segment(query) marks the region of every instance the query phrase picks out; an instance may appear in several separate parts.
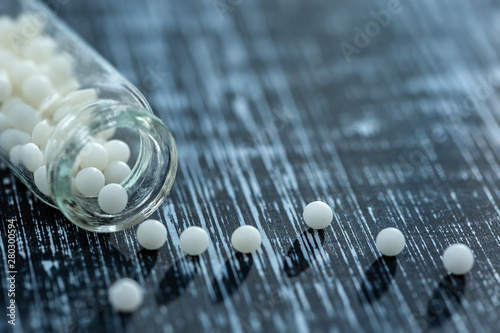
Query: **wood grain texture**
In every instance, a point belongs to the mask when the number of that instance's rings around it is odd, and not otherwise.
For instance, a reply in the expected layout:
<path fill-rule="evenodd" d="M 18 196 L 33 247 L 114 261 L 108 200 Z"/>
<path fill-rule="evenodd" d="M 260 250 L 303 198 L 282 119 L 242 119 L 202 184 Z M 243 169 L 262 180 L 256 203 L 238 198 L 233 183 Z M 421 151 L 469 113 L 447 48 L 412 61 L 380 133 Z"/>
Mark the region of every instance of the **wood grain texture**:
<path fill-rule="evenodd" d="M 500 2 L 487 0 L 401 1 L 402 10 L 347 62 L 338 44 L 354 44 L 355 26 L 362 28 L 374 19 L 370 12 L 388 8 L 389 1 L 249 1 L 107 1 L 71 1 L 56 8 L 57 14 L 144 92 L 154 109 L 171 129 L 178 143 L 179 173 L 171 193 L 157 214 L 168 227 L 168 244 L 156 253 L 140 251 L 132 230 L 111 235 L 93 234 L 71 225 L 60 213 L 40 203 L 6 170 L 0 171 L 4 190 L 0 193 L 1 220 L 16 219 L 18 332 L 175 332 L 179 331 L 334 332 L 372 331 L 383 332 L 459 331 L 496 332 L 500 329 L 500 189 L 500 59 Z M 107 302 L 106 288 L 119 277 L 134 277 L 146 288 L 145 306 L 130 316 L 113 313 Z M 439 257 L 445 248 L 456 241 L 468 244 L 477 256 L 473 271 L 463 278 L 447 276 Z M 180 231 L 194 224 L 209 230 L 212 244 L 200 259 L 185 258 L 178 247 Z M 407 248 L 395 261 L 380 257 L 373 240 L 377 232 L 388 225 L 400 228 L 407 236 Z M 230 245 L 230 234 L 240 224 L 251 224 L 262 230 L 262 249 L 252 257 L 236 255 Z M 321 233 L 308 231 L 300 216 L 306 203 L 320 199 L 334 207 L 334 224 Z M 0 254 L 6 262 L 6 222 L 1 228 Z M 0 303 L 6 307 L 6 268 L 0 271 L 3 290 Z M 5 319 L 1 319 L 0 332 L 7 328 Z"/>

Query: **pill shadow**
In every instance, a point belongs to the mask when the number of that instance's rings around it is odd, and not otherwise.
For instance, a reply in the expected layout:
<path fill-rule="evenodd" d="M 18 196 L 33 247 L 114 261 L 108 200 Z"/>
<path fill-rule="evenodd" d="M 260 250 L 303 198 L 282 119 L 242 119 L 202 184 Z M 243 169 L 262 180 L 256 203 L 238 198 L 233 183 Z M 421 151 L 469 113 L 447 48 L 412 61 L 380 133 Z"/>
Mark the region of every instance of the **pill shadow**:
<path fill-rule="evenodd" d="M 184 256 L 173 263 L 168 269 L 159 285 L 159 289 L 156 297 L 159 304 L 165 304 L 173 301 L 185 292 L 197 274 L 199 269 L 199 256 Z"/>
<path fill-rule="evenodd" d="M 398 265 L 396 257 L 381 256 L 375 260 L 365 272 L 358 295 L 361 301 L 371 303 L 377 300 L 387 292 L 396 274 Z"/>
<path fill-rule="evenodd" d="M 455 275 L 449 274 L 442 279 L 434 291 L 432 296 L 428 303 L 427 310 L 427 323 L 429 328 L 438 327 L 442 325 L 453 313 L 454 310 L 458 309 L 461 305 L 462 300 L 466 287 L 466 278 L 462 275 Z"/>
<path fill-rule="evenodd" d="M 285 272 L 288 277 L 296 277 L 309 268 L 312 263 L 317 259 L 318 250 L 322 248 L 325 241 L 325 236 L 322 230 L 317 231 L 309 228 L 296 239 L 288 251 L 284 258 L 283 264 Z"/>
<path fill-rule="evenodd" d="M 211 283 L 213 293 L 212 297 L 212 301 L 217 303 L 222 301 L 236 292 L 246 279 L 254 263 L 253 256 L 250 254 L 237 253 L 227 259 L 218 277 L 214 277 Z"/>

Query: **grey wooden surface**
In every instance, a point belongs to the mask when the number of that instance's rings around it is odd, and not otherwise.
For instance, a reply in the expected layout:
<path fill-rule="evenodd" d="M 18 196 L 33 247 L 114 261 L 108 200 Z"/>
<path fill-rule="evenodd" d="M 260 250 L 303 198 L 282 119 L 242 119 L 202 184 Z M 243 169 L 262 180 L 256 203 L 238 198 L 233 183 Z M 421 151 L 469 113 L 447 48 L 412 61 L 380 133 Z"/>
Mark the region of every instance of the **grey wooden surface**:
<path fill-rule="evenodd" d="M 387 9 L 391 1 L 260 0 L 182 1 L 68 1 L 53 7 L 57 14 L 145 93 L 154 109 L 175 134 L 179 153 L 179 173 L 171 193 L 156 215 L 169 227 L 168 243 L 158 252 L 140 251 L 132 230 L 111 235 L 88 233 L 68 223 L 60 213 L 39 203 L 7 169 L 0 171 L 3 186 L 0 198 L 1 261 L 6 262 L 7 219 L 16 219 L 17 269 L 16 284 L 17 330 L 27 332 L 151 332 L 204 331 L 309 332 L 500 331 L 500 209 L 500 131 L 498 120 L 500 113 L 500 5 L 498 1 L 435 0 L 401 1 L 401 10 L 347 61 L 339 45 L 343 42 L 355 45 L 355 26 L 362 29 L 374 19 L 369 11 Z M 121 277 L 135 277 L 147 290 L 144 305 L 138 312 L 124 317 L 111 310 L 105 297 L 109 284 Z M 443 250 L 455 241 L 470 245 L 477 259 L 473 271 L 463 278 L 447 276 L 440 259 Z M 388 226 L 399 227 L 407 236 L 407 248 L 395 261 L 380 257 L 373 242 L 377 231 Z M 208 252 L 198 259 L 185 258 L 178 246 L 180 231 L 195 224 L 209 231 L 211 242 Z M 230 233 L 241 224 L 251 224 L 262 230 L 263 246 L 254 256 L 236 255 L 230 245 Z M 309 232 L 300 217 L 304 205 L 313 200 L 324 200 L 334 208 L 334 223 L 321 233 Z M 0 270 L 3 291 L 0 302 L 5 309 L 7 266 Z M 10 330 L 2 314 L 0 331 Z"/>

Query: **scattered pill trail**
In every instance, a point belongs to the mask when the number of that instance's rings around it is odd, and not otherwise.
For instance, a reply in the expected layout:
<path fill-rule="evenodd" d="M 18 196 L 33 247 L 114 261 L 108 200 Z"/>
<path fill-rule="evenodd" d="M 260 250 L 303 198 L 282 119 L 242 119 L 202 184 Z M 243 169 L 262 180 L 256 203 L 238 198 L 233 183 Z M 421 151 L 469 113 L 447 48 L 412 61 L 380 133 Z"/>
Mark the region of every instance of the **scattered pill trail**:
<path fill-rule="evenodd" d="M 474 256 L 471 250 L 467 245 L 463 244 L 453 244 L 446 249 L 443 254 L 443 263 L 446 270 L 452 274 L 458 275 L 462 275 L 468 273 L 472 268 L 474 264 Z"/>
<path fill-rule="evenodd" d="M 308 204 L 305 208 L 303 212 L 303 217 L 306 224 L 313 229 L 323 229 L 330 225 L 333 220 L 333 212 L 331 208 L 326 203 L 319 201 L 315 201 Z"/>
<path fill-rule="evenodd" d="M 128 278 L 123 278 L 114 282 L 110 287 L 108 291 L 108 299 L 112 307 L 117 311 L 127 313 L 133 312 L 139 309 L 142 304 L 144 295 L 143 297 L 144 292 L 142 287 L 135 280 Z"/>
<path fill-rule="evenodd" d="M 402 232 L 398 229 L 391 227 L 383 229 L 379 232 L 376 238 L 376 244 L 379 250 L 383 255 L 388 256 L 395 256 L 402 252 L 405 246 L 405 238 Z"/>
<path fill-rule="evenodd" d="M 150 250 L 157 250 L 165 244 L 167 236 L 167 229 L 162 223 L 157 220 L 152 219 L 148 219 L 140 224 L 137 230 L 137 239 L 140 245 L 144 248 Z"/>
<path fill-rule="evenodd" d="M 231 237 L 231 242 L 234 248 L 239 252 L 244 253 L 248 253 L 255 252 L 260 246 L 262 242 L 261 234 L 258 229 L 254 227 L 249 225 L 244 225 L 246 226 L 241 226 L 236 229 L 233 233 Z"/>
<path fill-rule="evenodd" d="M 209 243 L 209 237 L 206 231 L 199 227 L 193 226 L 189 227 L 182 232 L 180 236 L 180 245 L 181 249 L 189 255 L 194 256 L 200 255 L 207 250 Z"/>

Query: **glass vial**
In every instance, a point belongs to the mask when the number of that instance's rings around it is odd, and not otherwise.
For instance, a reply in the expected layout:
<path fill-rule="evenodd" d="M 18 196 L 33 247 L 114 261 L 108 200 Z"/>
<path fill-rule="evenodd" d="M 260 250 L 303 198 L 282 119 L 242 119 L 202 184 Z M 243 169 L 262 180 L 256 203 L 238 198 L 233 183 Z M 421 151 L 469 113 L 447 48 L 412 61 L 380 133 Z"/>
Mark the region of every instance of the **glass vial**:
<path fill-rule="evenodd" d="M 170 190 L 177 170 L 177 156 L 174 138 L 162 121 L 154 115 L 149 104 L 138 90 L 64 24 L 44 5 L 36 0 L 7 1 L 0 11 L 0 157 L 14 173 L 38 198 L 61 211 L 71 221 L 84 229 L 100 232 L 112 232 L 127 228 L 142 221 L 158 208 Z M 125 191 L 127 198 L 125 208 L 111 212 L 100 204 L 101 187 L 107 183 L 118 183 Z M 79 173 L 86 168 L 96 168 L 84 173 Z M 111 160 L 117 162 L 112 168 Z"/>

